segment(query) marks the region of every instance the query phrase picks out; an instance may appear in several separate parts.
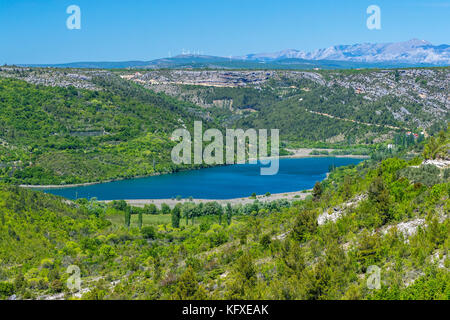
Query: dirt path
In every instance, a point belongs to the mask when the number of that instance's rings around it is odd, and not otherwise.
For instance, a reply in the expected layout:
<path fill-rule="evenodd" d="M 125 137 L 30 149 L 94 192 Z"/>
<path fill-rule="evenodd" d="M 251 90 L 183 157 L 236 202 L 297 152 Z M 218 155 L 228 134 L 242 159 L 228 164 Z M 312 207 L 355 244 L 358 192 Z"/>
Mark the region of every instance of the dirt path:
<path fill-rule="evenodd" d="M 355 123 L 369 126 L 384 127 L 397 130 L 409 130 L 406 128 L 402 128 L 388 125 L 384 125 L 368 123 L 362 122 L 355 120 L 344 118 L 337 117 L 329 114 L 325 113 L 318 112 L 306 109 L 306 111 L 310 113 L 324 116 L 330 118 L 345 121 L 351 122 Z"/>

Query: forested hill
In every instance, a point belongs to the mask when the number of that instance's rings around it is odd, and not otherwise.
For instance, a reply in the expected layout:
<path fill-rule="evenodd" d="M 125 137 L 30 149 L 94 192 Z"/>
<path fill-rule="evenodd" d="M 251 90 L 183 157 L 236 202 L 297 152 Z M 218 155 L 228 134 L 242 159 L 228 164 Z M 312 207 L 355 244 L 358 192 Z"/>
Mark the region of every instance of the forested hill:
<path fill-rule="evenodd" d="M 176 170 L 170 159 L 170 151 L 174 144 L 169 139 L 174 130 L 183 126 L 191 128 L 195 119 L 201 119 L 196 113 L 196 108 L 193 104 L 179 101 L 162 94 L 158 94 L 116 77 L 103 76 L 92 79 L 90 83 L 95 86 L 95 90 L 78 89 L 72 86 L 67 87 L 34 85 L 21 80 L 0 78 L 0 177 L 7 182 L 31 184 L 67 184 L 147 175 L 159 172 L 169 172 Z"/>
<path fill-rule="evenodd" d="M 434 133 L 445 127 L 450 119 L 450 68 L 431 68 L 425 69 L 380 70 L 344 70 L 334 71 L 318 70 L 305 72 L 268 70 L 252 71 L 188 70 L 142 71 L 138 73 L 122 72 L 121 76 L 155 91 L 168 93 L 182 100 L 194 102 L 210 110 L 212 114 L 231 126 L 259 128 L 279 128 L 283 139 L 288 142 L 299 142 L 305 144 L 318 141 L 323 142 L 345 144 L 350 140 L 354 143 L 371 144 L 389 139 L 396 133 L 408 131 Z"/>
<path fill-rule="evenodd" d="M 334 169 L 327 180 L 317 184 L 311 196 L 291 204 L 284 201 L 262 202 L 223 208 L 216 203 L 197 205 L 188 202 L 171 209 L 167 206 L 136 208 L 129 207 L 124 201 L 105 203 L 83 199 L 72 202 L 53 196 L 12 186 L 0 186 L 0 299 L 221 299 L 450 299 L 449 249 L 450 171 L 436 164 L 450 162 L 449 151 L 450 137 L 448 131 L 428 140 L 422 153 L 411 159 L 409 151 L 380 162 L 369 160 L 358 165 Z M 80 271 L 81 290 L 70 290 L 66 284 L 75 267 Z M 367 284 L 375 267 L 380 269 L 380 286 Z"/>

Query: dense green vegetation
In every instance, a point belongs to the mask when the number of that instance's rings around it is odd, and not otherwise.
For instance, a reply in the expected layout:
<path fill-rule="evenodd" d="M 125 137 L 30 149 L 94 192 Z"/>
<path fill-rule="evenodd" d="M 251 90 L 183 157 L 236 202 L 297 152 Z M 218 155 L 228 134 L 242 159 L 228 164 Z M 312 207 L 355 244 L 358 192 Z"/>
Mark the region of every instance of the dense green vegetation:
<path fill-rule="evenodd" d="M 421 104 L 407 102 L 389 95 L 375 101 L 368 99 L 351 89 L 336 85 L 329 87 L 305 78 L 294 79 L 281 73 L 260 86 L 230 87 L 178 86 L 180 91 L 188 95 L 183 99 L 151 91 L 136 83 L 119 78 L 120 72 L 112 73 L 106 71 L 78 74 L 68 69 L 58 72 L 38 68 L 5 70 L 0 79 L 0 180 L 12 184 L 47 185 L 56 184 L 73 184 L 143 176 L 194 168 L 190 166 L 175 166 L 170 159 L 170 151 L 175 144 L 169 138 L 174 129 L 184 127 L 192 131 L 194 120 L 203 120 L 204 128 L 213 127 L 222 131 L 226 128 L 280 128 L 282 149 L 280 155 L 288 154 L 284 149 L 304 147 L 340 149 L 330 155 L 352 154 L 381 156 L 391 138 L 398 148 L 410 148 L 411 142 L 404 139 L 406 131 L 420 132 L 412 118 L 416 117 L 432 123 L 428 133 L 441 129 L 445 119 L 431 119 L 429 114 L 423 112 Z M 31 84 L 18 79 L 51 79 L 56 87 Z M 406 107 L 410 113 L 402 122 L 393 116 L 393 111 L 398 111 Z M 200 102 L 213 107 L 203 108 L 188 101 Z M 64 87 L 71 82 L 86 89 L 78 89 L 72 86 Z M 342 77 L 355 71 L 340 71 Z M 325 78 L 330 76 L 325 70 L 320 73 Z M 324 150 L 313 152 L 325 155 Z"/>
<path fill-rule="evenodd" d="M 380 161 L 368 160 L 358 165 L 334 169 L 327 180 L 317 184 L 312 195 L 306 199 L 289 204 L 283 201 L 264 204 L 256 202 L 250 205 L 221 207 L 216 203 L 197 205 L 187 202 L 172 209 L 165 205 L 160 209 L 154 207 L 132 208 L 122 201 L 107 204 L 83 199 L 73 203 L 57 197 L 11 186 L 0 186 L 0 297 L 7 298 L 14 294 L 19 298 L 43 298 L 53 296 L 89 299 L 377 299 L 450 299 L 449 248 L 450 184 L 445 170 L 419 165 L 423 158 L 404 159 L 395 157 Z M 70 274 L 66 272 L 70 265 L 77 265 L 81 271 L 83 293 L 77 293 L 67 289 L 66 282 Z M 375 265 L 381 269 L 381 289 L 371 289 L 367 287 L 368 268 Z M 440 142 L 447 146 L 449 137 L 447 132 Z M 321 219 L 334 216 L 334 221 Z"/>
<path fill-rule="evenodd" d="M 438 121 L 426 131 L 435 135 L 424 141 L 425 134 L 415 138 L 404 131 L 420 132 L 411 119 L 398 121 L 390 111 L 401 109 L 405 102 L 387 96 L 375 102 L 365 99 L 352 90 L 341 87 L 326 88 L 308 80 L 282 79 L 262 87 L 236 88 L 199 88 L 199 98 L 209 105 L 218 100 L 233 100 L 231 109 L 214 107 L 207 109 L 153 91 L 109 73 L 93 77 L 91 82 L 98 90 L 34 85 L 20 80 L 0 78 L 0 299 L 80 298 L 85 299 L 450 299 L 449 249 L 450 169 L 432 163 L 449 159 L 449 130 Z M 318 182 L 306 200 L 261 202 L 255 200 L 252 204 L 222 206 L 216 202 L 199 204 L 189 201 L 175 205 L 131 207 L 124 201 L 100 202 L 95 199 L 80 199 L 74 202 L 50 195 L 19 188 L 16 184 L 70 184 L 171 172 L 192 167 L 175 166 L 170 159 L 170 151 L 175 143 L 169 139 L 173 130 L 182 127 L 192 130 L 193 121 L 203 119 L 204 127 L 280 128 L 284 147 L 315 147 L 313 154 L 324 155 L 360 154 L 371 155 L 370 159 L 356 166 L 333 168 L 327 180 Z M 371 289 L 367 285 L 371 265 L 381 269 L 380 289 Z M 70 289 L 67 284 L 74 266 L 80 269 L 82 291 Z M 414 115 L 422 112 L 420 104 L 411 104 L 407 108 Z"/>
<path fill-rule="evenodd" d="M 353 90 L 335 86 L 331 88 L 325 87 L 306 79 L 296 80 L 284 78 L 278 81 L 272 80 L 266 85 L 260 88 L 202 88 L 188 86 L 184 89 L 188 92 L 196 92 L 199 98 L 207 104 L 211 104 L 215 101 L 232 101 L 232 110 L 218 107 L 212 109 L 213 116 L 219 118 L 228 125 L 243 128 L 279 128 L 283 140 L 293 143 L 300 143 L 305 146 L 315 142 L 330 140 L 335 143 L 354 144 L 358 141 L 371 145 L 376 136 L 394 131 L 403 131 L 405 124 L 412 129 L 417 129 L 414 125 L 396 120 L 390 111 L 406 106 L 411 109 L 420 110 L 420 106 L 412 106 L 392 97 L 386 97 L 374 102 L 366 99 Z M 331 115 L 336 118 L 329 117 L 317 113 Z"/>
<path fill-rule="evenodd" d="M 170 150 L 175 144 L 168 139 L 174 130 L 184 124 L 191 129 L 194 119 L 201 119 L 195 113 L 195 107 L 161 94 L 156 94 L 137 85 L 112 77 L 95 79 L 95 83 L 101 87 L 101 91 L 78 90 L 72 87 L 67 88 L 36 86 L 18 80 L 0 79 L 0 178 L 10 183 L 39 184 L 68 184 L 131 177 L 178 170 L 173 164 L 170 158 Z"/>

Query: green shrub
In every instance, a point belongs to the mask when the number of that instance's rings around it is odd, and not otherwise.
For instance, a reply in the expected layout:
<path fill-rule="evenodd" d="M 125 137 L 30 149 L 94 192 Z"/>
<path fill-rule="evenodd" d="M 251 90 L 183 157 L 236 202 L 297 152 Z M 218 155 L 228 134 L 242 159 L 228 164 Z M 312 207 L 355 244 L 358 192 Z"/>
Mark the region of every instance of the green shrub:
<path fill-rule="evenodd" d="M 265 234 L 265 235 L 261 237 L 260 242 L 260 243 L 264 248 L 268 248 L 271 243 L 271 238 L 269 234 Z"/>
<path fill-rule="evenodd" d="M 145 239 L 155 239 L 156 237 L 156 232 L 154 228 L 155 227 L 149 226 L 145 226 L 141 229 L 141 233 Z"/>
<path fill-rule="evenodd" d="M 0 282 L 0 297 L 2 298 L 6 298 L 10 296 L 14 293 L 14 286 L 12 283 L 6 282 Z"/>

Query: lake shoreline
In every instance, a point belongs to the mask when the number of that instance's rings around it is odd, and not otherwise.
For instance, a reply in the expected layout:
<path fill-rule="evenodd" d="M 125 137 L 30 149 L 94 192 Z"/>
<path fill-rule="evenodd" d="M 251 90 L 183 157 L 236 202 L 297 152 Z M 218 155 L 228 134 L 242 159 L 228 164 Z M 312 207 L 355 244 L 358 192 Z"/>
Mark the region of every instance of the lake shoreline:
<path fill-rule="evenodd" d="M 176 199 L 132 199 L 124 200 L 129 205 L 135 207 L 143 207 L 146 205 L 153 204 L 160 209 L 163 203 L 169 205 L 172 209 L 176 204 L 192 203 L 196 204 L 213 202 L 217 202 L 223 206 L 229 203 L 233 205 L 243 204 L 242 205 L 254 203 L 255 199 L 261 202 L 270 202 L 283 199 L 289 201 L 300 200 L 304 200 L 307 196 L 311 195 L 311 190 L 301 190 L 303 191 L 288 192 L 282 193 L 272 194 L 268 196 L 260 195 L 255 198 L 248 197 L 244 198 L 218 199 L 186 199 L 186 198 L 178 200 Z M 99 202 L 109 203 L 116 200 L 104 200 Z"/>
<path fill-rule="evenodd" d="M 55 185 L 19 185 L 19 187 L 31 189 L 60 189 L 80 187 L 90 186 L 100 184 L 121 181 L 144 178 L 162 175 L 173 174 L 178 172 L 205 169 L 210 167 L 206 167 L 204 168 L 191 169 L 181 170 L 176 172 L 168 173 L 156 173 L 142 176 L 138 176 L 129 178 L 123 178 L 106 180 L 102 181 L 81 183 L 79 184 Z M 309 154 L 314 150 L 318 150 L 319 149 L 306 148 L 299 149 L 286 149 L 294 154 L 281 156 L 280 155 L 279 159 L 311 158 L 344 158 L 365 159 L 369 159 L 369 156 L 361 155 L 313 155 Z M 329 151 L 334 149 L 320 149 Z"/>

